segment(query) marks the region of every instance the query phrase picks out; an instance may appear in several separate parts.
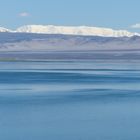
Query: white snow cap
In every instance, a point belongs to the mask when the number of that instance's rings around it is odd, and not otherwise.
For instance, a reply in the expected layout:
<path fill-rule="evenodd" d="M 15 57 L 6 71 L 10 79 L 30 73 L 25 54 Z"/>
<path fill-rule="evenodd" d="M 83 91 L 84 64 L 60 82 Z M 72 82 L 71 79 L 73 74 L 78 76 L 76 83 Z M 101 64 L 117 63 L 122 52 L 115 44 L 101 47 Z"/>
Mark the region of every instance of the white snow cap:
<path fill-rule="evenodd" d="M 0 28 L 0 32 L 11 32 L 11 30 L 1 27 Z"/>
<path fill-rule="evenodd" d="M 76 35 L 88 35 L 95 36 L 112 37 L 125 37 L 123 36 L 129 37 L 136 36 L 134 35 L 140 36 L 140 34 L 138 33 L 132 33 L 126 30 L 115 30 L 108 28 L 93 27 L 83 26 L 62 26 L 46 25 L 27 25 L 20 27 L 15 31 L 12 32 L 29 33 L 33 33 L 50 34 L 59 34 Z M 0 32 L 10 32 L 12 31 L 1 27 L 0 30 Z"/>

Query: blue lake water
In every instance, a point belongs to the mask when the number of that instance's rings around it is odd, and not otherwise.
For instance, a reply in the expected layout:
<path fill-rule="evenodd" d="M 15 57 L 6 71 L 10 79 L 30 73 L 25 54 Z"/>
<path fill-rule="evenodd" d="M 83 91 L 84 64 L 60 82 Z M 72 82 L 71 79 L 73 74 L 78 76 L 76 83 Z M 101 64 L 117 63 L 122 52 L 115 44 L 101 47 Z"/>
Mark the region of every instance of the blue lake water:
<path fill-rule="evenodd" d="M 140 126 L 140 67 L 139 62 L 129 62 L 125 61 L 111 62 L 76 61 L 50 61 L 46 62 L 0 62 L 0 140 L 136 140 L 140 139 L 140 132 L 139 134 Z"/>

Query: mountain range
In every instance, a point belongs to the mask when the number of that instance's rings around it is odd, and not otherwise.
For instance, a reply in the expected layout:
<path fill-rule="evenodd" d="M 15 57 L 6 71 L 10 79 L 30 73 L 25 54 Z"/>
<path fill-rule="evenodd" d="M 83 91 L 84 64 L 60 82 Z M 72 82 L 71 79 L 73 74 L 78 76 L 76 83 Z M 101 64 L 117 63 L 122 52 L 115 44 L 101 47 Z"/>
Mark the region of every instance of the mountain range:
<path fill-rule="evenodd" d="M 32 33 L 49 34 L 57 34 L 74 35 L 86 35 L 95 36 L 112 37 L 122 37 L 127 36 L 125 37 L 130 37 L 135 35 L 140 36 L 140 34 L 138 33 L 132 33 L 125 30 L 115 30 L 108 28 L 93 27 L 83 26 L 62 26 L 46 25 L 27 25 L 20 27 L 15 30 L 11 30 L 1 27 L 0 28 L 0 32 L 13 32 L 20 33 L 18 32 L 23 33 Z"/>
<path fill-rule="evenodd" d="M 123 58 L 127 58 L 140 59 L 140 35 L 137 33 L 133 33 L 126 31 L 122 30 L 118 31 L 110 29 L 93 27 L 87 27 L 83 26 L 79 27 L 70 27 L 56 26 L 48 25 L 50 26 L 34 25 L 24 26 L 19 28 L 15 31 L 9 30 L 5 28 L 0 27 L 0 58 L 29 59 L 72 59 L 70 58 L 77 59 L 98 59 L 96 58 L 103 59 L 107 59 L 105 58 L 112 59 L 116 58 L 118 59 Z"/>

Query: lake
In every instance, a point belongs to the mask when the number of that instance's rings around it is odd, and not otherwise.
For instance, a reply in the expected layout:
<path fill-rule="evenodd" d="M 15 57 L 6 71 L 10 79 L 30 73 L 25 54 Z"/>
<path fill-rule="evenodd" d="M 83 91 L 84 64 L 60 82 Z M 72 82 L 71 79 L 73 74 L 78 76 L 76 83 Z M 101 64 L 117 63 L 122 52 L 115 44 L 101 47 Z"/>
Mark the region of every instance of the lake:
<path fill-rule="evenodd" d="M 140 65 L 139 61 L 50 61 L 22 62 L 0 62 L 0 139 L 3 140 L 136 140 L 140 139 L 140 133 L 139 135 L 140 125 Z"/>

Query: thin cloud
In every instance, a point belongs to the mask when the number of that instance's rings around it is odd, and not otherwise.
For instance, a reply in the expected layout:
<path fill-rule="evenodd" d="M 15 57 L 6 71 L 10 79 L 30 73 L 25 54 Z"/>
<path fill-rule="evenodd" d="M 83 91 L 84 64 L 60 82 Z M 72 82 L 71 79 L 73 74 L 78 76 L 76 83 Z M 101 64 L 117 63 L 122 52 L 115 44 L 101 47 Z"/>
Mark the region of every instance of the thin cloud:
<path fill-rule="evenodd" d="M 132 24 L 131 28 L 140 28 L 140 23 L 138 23 L 133 25 Z"/>
<path fill-rule="evenodd" d="M 27 12 L 23 12 L 18 14 L 20 15 L 18 16 L 23 17 L 29 17 L 31 15 Z"/>

